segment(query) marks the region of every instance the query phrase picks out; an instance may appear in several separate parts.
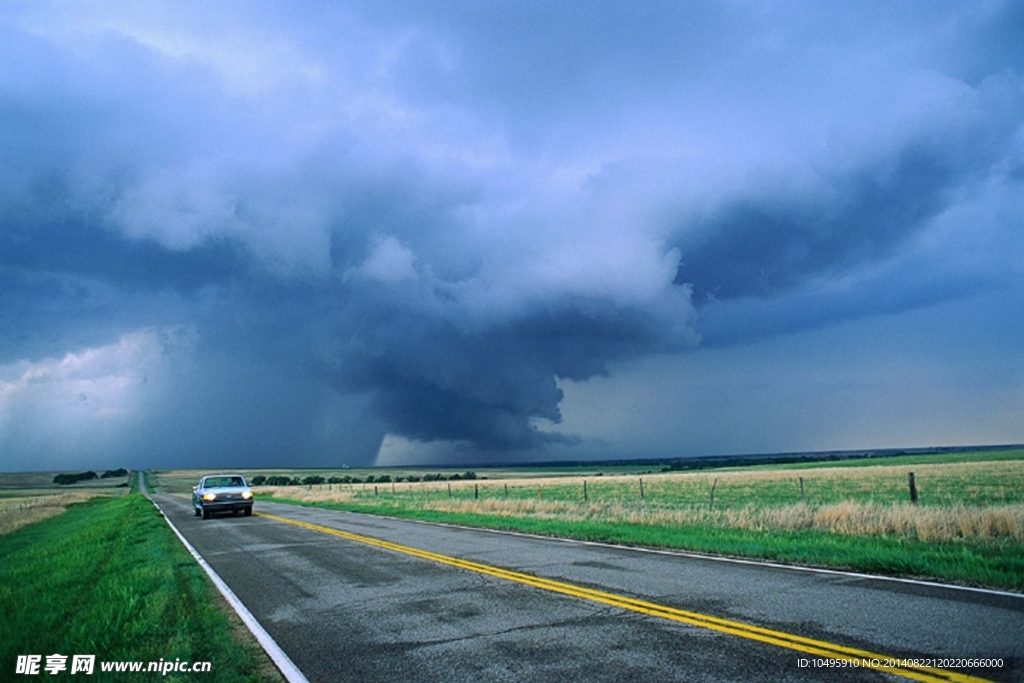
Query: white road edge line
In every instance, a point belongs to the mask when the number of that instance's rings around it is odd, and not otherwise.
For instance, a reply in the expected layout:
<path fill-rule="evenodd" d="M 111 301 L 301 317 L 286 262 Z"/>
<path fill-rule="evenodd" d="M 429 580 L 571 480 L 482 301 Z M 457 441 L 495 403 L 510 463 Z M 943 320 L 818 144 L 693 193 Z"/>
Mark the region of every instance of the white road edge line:
<path fill-rule="evenodd" d="M 214 584 L 280 671 L 288 683 L 310 683 L 292 661 L 215 571 L 184 537 L 155 501 L 145 492 L 146 496 L 154 505 L 173 532 L 210 578 Z"/>
<path fill-rule="evenodd" d="M 768 561 L 706 554 L 681 550 L 663 549 L 621 545 L 603 542 L 550 536 L 513 531 L 461 525 L 452 523 L 434 522 L 382 515 L 373 515 L 337 510 L 352 515 L 360 515 L 433 526 L 439 526 L 472 531 L 478 531 L 501 535 L 507 535 L 580 545 L 602 547 L 635 552 L 673 556 L 735 564 L 747 565 L 794 571 L 841 576 L 845 577 L 914 585 L 1019 599 L 1024 599 L 1024 594 L 970 586 L 965 586 L 918 579 L 861 573 L 850 571 L 810 566 L 781 564 Z M 331 509 L 268 500 L 267 502 L 295 507 L 327 510 Z"/>

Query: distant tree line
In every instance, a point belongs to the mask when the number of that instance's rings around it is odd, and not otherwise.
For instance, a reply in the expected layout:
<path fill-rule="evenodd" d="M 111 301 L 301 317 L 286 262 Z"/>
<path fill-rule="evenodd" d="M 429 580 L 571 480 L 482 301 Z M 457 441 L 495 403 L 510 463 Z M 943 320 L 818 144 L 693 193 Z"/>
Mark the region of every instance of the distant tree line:
<path fill-rule="evenodd" d="M 128 475 L 128 471 L 122 467 L 116 470 L 107 470 L 102 475 L 98 475 L 93 471 L 80 472 L 76 474 L 64 473 L 56 475 L 53 479 L 53 483 L 60 485 L 71 485 L 83 481 L 93 480 L 98 478 L 105 479 L 110 478 L 125 477 Z"/>
<path fill-rule="evenodd" d="M 413 475 L 392 477 L 388 474 L 376 475 L 369 475 L 364 479 L 347 475 L 339 477 L 334 475 L 326 479 L 319 475 L 312 475 L 301 478 L 278 475 L 267 476 L 259 475 L 252 477 L 250 483 L 255 486 L 289 486 L 330 484 L 391 483 L 393 481 L 398 483 L 405 482 L 474 480 L 478 478 L 476 472 L 468 471 L 461 475 L 457 473 L 447 476 L 441 473 L 425 475 L 421 477 Z"/>

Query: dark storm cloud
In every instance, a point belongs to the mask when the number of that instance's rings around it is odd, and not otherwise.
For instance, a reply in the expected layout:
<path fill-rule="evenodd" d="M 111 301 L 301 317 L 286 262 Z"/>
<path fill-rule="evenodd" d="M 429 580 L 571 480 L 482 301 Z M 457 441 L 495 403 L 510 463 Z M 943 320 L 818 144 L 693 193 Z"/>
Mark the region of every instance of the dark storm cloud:
<path fill-rule="evenodd" d="M 747 194 L 724 200 L 705 216 L 688 222 L 678 243 L 684 255 L 675 282 L 693 283 L 695 299 L 706 315 L 703 327 L 708 341 L 743 339 L 744 318 L 749 326 L 749 336 L 812 327 L 862 315 L 901 311 L 975 293 L 980 289 L 1009 284 L 995 281 L 991 272 L 965 273 L 907 253 L 909 245 L 929 232 L 944 214 L 966 203 L 965 198 L 987 184 L 1001 184 L 1011 197 L 1019 194 L 1020 135 L 1024 112 L 1024 90 L 1019 76 L 1005 73 L 987 78 L 978 89 L 963 93 L 917 124 L 921 129 L 853 168 L 835 168 L 815 163 L 815 181 L 797 193 L 786 187 L 754 188 Z M 821 286 L 823 281 L 855 276 L 865 268 L 879 268 L 898 260 L 904 267 L 873 276 L 852 291 L 842 292 Z M 967 224 L 959 227 L 976 232 L 979 243 L 990 240 L 992 226 Z M 744 312 L 729 321 L 729 332 L 716 328 L 728 310 Z M 800 292 L 810 282 L 814 292 Z"/>
<path fill-rule="evenodd" d="M 81 277 L 94 277 L 119 288 L 144 287 L 154 289 L 170 288 L 186 293 L 208 285 L 226 282 L 244 275 L 249 268 L 242 245 L 216 240 L 207 241 L 186 252 L 169 251 L 151 240 L 129 241 L 99 227 L 94 223 L 71 217 L 60 224 L 35 223 L 27 230 L 21 220 L 10 220 L 10 228 L 0 235 L 5 264 L 11 270 L 58 272 Z"/>
<path fill-rule="evenodd" d="M 880 314 L 894 314 L 1020 284 L 1020 203 L 1024 149 L 1020 10 L 1010 3 L 971 7 L 905 3 L 890 5 L 667 3 L 331 3 L 294 8 L 284 3 L 65 4 L 14 3 L 0 14 L 0 444 L 19 463 L 50 452 L 54 463 L 79 455 L 148 453 L 171 464 L 219 462 L 240 451 L 251 464 L 371 462 L 389 434 L 412 443 L 445 442 L 467 454 L 535 454 L 586 444 L 563 420 L 564 385 L 607 377 L 634 360 L 680 353 L 701 343 L 722 347 Z"/>
<path fill-rule="evenodd" d="M 949 166 L 925 149 L 902 149 L 891 169 L 863 169 L 833 185 L 827 201 L 817 202 L 802 197 L 789 204 L 776 198 L 762 201 L 741 199 L 727 204 L 697 229 L 709 242 L 687 250 L 684 243 L 685 265 L 681 267 L 676 281 L 694 283 L 697 295 L 728 299 L 752 295 L 769 296 L 792 289 L 810 277 L 828 269 L 841 270 L 865 261 L 876 261 L 890 256 L 895 248 L 923 228 L 923 222 L 945 208 L 944 193 L 952 188 L 961 168 Z"/>
<path fill-rule="evenodd" d="M 535 428 L 534 419 L 556 424 L 561 421 L 559 406 L 562 396 L 556 378 L 584 379 L 608 373 L 608 363 L 642 353 L 667 351 L 689 346 L 695 341 L 684 319 L 674 327 L 647 309 L 620 310 L 603 301 L 549 300 L 501 323 L 467 330 L 462 319 L 412 312 L 399 301 L 356 294 L 359 310 L 349 311 L 344 324 L 354 329 L 336 331 L 346 344 L 325 360 L 325 367 L 343 390 L 368 393 L 391 432 L 420 440 L 468 440 L 489 450 L 526 449 L 553 442 L 563 443 L 573 438 Z M 686 301 L 682 296 L 678 303 L 685 311 Z"/>

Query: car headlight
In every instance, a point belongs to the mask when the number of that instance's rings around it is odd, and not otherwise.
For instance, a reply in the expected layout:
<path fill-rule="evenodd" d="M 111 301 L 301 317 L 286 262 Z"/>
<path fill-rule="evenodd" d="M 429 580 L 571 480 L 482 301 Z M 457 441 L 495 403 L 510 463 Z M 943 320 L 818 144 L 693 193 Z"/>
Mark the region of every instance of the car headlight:
<path fill-rule="evenodd" d="M 216 494 L 212 493 L 206 493 L 202 496 L 203 500 L 209 501 L 212 501 L 216 499 Z"/>
<path fill-rule="evenodd" d="M 247 500 L 253 497 L 253 492 L 248 490 L 242 492 L 242 498 Z"/>

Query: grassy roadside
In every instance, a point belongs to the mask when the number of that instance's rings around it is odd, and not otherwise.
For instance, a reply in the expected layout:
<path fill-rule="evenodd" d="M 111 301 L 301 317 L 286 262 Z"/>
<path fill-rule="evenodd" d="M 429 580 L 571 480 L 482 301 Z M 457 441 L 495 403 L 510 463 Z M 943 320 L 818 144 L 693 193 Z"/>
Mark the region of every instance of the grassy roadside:
<path fill-rule="evenodd" d="M 732 468 L 688 473 L 673 472 L 638 476 L 571 477 L 440 482 L 259 487 L 256 496 L 360 512 L 589 540 L 754 558 L 1019 591 L 1024 591 L 1024 462 L 1021 449 L 998 452 L 943 454 L 894 459 L 820 463 L 815 467 Z M 908 499 L 908 472 L 915 471 L 920 503 L 913 506 Z"/>
<path fill-rule="evenodd" d="M 115 495 L 102 492 L 84 491 L 74 491 L 65 493 L 54 493 L 35 496 L 26 495 L 7 498 L 0 498 L 0 536 L 13 532 L 20 528 L 61 514 L 71 505 L 83 502 L 94 497 L 106 495 Z"/>
<path fill-rule="evenodd" d="M 70 506 L 63 514 L 0 536 L 0 679 L 14 674 L 17 655 L 34 654 L 48 655 L 56 653 L 68 656 L 68 672 L 47 678 L 75 680 L 69 673 L 72 654 L 96 654 L 95 674 L 106 680 L 139 680 L 139 674 L 100 673 L 101 661 L 211 661 L 211 674 L 169 674 L 161 680 L 278 681 L 282 680 L 255 643 L 240 638 L 236 626 L 220 607 L 220 597 L 147 499 L 136 493 L 117 498 L 98 498 Z"/>

